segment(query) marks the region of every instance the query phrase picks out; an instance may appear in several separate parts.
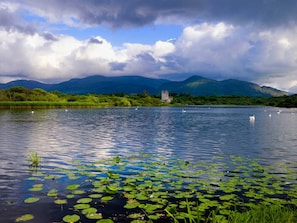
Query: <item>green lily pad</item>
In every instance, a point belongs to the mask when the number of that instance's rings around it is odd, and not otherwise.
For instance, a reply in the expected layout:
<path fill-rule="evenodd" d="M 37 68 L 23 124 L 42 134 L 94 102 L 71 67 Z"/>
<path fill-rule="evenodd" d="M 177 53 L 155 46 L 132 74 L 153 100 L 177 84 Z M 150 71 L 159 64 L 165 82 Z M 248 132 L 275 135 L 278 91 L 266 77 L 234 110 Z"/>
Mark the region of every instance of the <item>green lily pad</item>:
<path fill-rule="evenodd" d="M 148 200 L 148 197 L 146 195 L 142 194 L 138 194 L 137 196 L 136 194 L 136 199 L 138 200 L 145 201 L 143 200 Z"/>
<path fill-rule="evenodd" d="M 114 221 L 110 219 L 101 219 L 97 221 L 95 222 L 97 223 L 114 223 Z"/>
<path fill-rule="evenodd" d="M 110 185 L 106 187 L 106 193 L 112 194 L 116 194 L 117 193 L 119 188 L 115 185 Z"/>
<path fill-rule="evenodd" d="M 77 199 L 77 203 L 90 203 L 92 200 L 92 198 L 82 198 L 78 200 Z"/>
<path fill-rule="evenodd" d="M 91 219 L 102 219 L 102 214 L 100 213 L 92 213 L 87 215 L 86 214 L 86 218 Z"/>
<path fill-rule="evenodd" d="M 135 213 L 131 214 L 127 217 L 134 219 L 142 218 L 143 216 L 143 214 L 139 213 Z"/>
<path fill-rule="evenodd" d="M 76 222 L 80 220 L 80 216 L 75 214 L 71 215 L 67 215 L 63 217 L 63 221 L 67 223 L 74 222 Z"/>
<path fill-rule="evenodd" d="M 118 163 L 119 163 L 121 159 L 119 158 L 121 157 L 117 156 L 113 158 L 113 162 Z"/>
<path fill-rule="evenodd" d="M 23 222 L 28 221 L 34 219 L 34 216 L 31 214 L 25 214 L 21 216 L 17 218 L 16 218 L 15 222 Z"/>
<path fill-rule="evenodd" d="M 82 214 L 86 215 L 91 214 L 93 214 L 97 212 L 97 209 L 92 207 L 88 208 L 82 210 Z"/>
<path fill-rule="evenodd" d="M 231 200 L 235 198 L 237 196 L 234 194 L 226 194 L 228 195 L 223 195 L 218 198 L 221 200 Z"/>
<path fill-rule="evenodd" d="M 109 178 L 113 179 L 117 179 L 121 176 L 120 175 L 116 173 L 109 172 L 107 173 Z"/>
<path fill-rule="evenodd" d="M 44 189 L 41 187 L 33 187 L 28 189 L 30 190 L 28 191 L 33 191 L 31 192 L 37 191 L 41 191 Z"/>
<path fill-rule="evenodd" d="M 53 197 L 57 197 L 58 195 L 58 191 L 54 189 L 50 190 L 47 194 L 47 196 Z"/>
<path fill-rule="evenodd" d="M 48 175 L 43 178 L 46 180 L 54 180 L 56 177 L 53 175 Z"/>
<path fill-rule="evenodd" d="M 42 191 L 43 189 L 43 184 L 35 184 L 31 187 L 33 188 L 29 188 L 29 191 Z"/>
<path fill-rule="evenodd" d="M 26 199 L 25 198 L 24 203 L 31 204 L 29 203 L 34 203 L 40 200 L 40 198 L 35 197 L 31 197 Z"/>
<path fill-rule="evenodd" d="M 65 196 L 68 198 L 69 199 L 74 198 L 74 194 L 69 194 Z"/>
<path fill-rule="evenodd" d="M 68 185 L 66 189 L 69 190 L 74 190 L 78 189 L 80 185 L 78 184 L 70 184 L 72 185 Z"/>
<path fill-rule="evenodd" d="M 54 202 L 54 203 L 59 205 L 66 204 L 67 204 L 67 200 L 65 199 L 56 199 Z"/>
<path fill-rule="evenodd" d="M 90 208 L 90 205 L 88 204 L 77 204 L 73 206 L 75 209 L 85 209 Z"/>
<path fill-rule="evenodd" d="M 152 215 L 148 215 L 148 218 L 152 220 L 156 220 L 160 219 L 160 215 L 156 214 Z"/>
<path fill-rule="evenodd" d="M 132 209 L 138 207 L 140 204 L 137 200 L 131 199 L 127 201 L 126 205 L 124 205 L 124 208 L 128 209 Z"/>
<path fill-rule="evenodd" d="M 106 202 L 111 200 L 114 198 L 111 196 L 105 196 L 101 198 L 101 201 Z"/>
<path fill-rule="evenodd" d="M 81 195 L 86 193 L 86 191 L 82 190 L 74 190 L 73 189 L 72 194 L 77 195 Z"/>
<path fill-rule="evenodd" d="M 104 195 L 100 194 L 90 194 L 89 197 L 92 198 L 100 198 Z"/>

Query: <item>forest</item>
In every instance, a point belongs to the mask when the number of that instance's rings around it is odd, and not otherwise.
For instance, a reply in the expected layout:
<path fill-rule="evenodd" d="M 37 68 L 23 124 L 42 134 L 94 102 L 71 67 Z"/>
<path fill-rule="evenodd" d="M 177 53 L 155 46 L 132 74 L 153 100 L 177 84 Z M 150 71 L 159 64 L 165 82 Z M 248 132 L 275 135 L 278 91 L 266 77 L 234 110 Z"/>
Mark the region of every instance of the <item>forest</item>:
<path fill-rule="evenodd" d="M 297 95 L 265 98 L 259 97 L 233 96 L 193 96 L 189 94 L 182 94 L 170 93 L 173 99 L 170 103 L 162 102 L 160 99 L 160 95 L 150 95 L 149 92 L 144 92 L 140 94 L 133 94 L 129 95 L 121 93 L 107 94 L 91 94 L 81 95 L 63 94 L 57 91 L 49 92 L 39 88 L 31 89 L 20 87 L 14 87 L 4 90 L 0 90 L 0 108 L 29 108 L 38 107 L 53 108 L 76 107 L 107 107 L 118 106 L 122 107 L 139 106 L 174 106 L 197 105 L 256 105 L 292 108 L 297 107 Z"/>

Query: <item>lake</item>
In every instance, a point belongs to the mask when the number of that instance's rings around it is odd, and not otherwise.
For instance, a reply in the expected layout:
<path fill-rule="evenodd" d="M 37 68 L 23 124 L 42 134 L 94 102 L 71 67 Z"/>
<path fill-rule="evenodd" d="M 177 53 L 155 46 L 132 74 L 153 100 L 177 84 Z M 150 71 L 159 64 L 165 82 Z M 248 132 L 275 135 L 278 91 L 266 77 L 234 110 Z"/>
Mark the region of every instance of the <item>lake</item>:
<path fill-rule="evenodd" d="M 28 222 L 61 222 L 54 217 L 59 215 L 51 202 L 45 199 L 39 203 L 27 205 L 23 202 L 28 196 L 28 189 L 32 187 L 32 180 L 28 179 L 33 176 L 56 174 L 60 176 L 60 180 L 51 180 L 57 185 L 69 184 L 64 177 L 62 170 L 69 170 L 73 169 L 75 162 L 79 161 L 87 164 L 115 157 L 137 156 L 137 154 L 148 154 L 159 159 L 170 160 L 174 157 L 194 164 L 199 162 L 213 164 L 213 157 L 223 157 L 238 156 L 251 159 L 258 159 L 262 166 L 269 166 L 278 163 L 293 165 L 294 169 L 297 162 L 297 110 L 271 107 L 213 106 L 192 106 L 188 107 L 149 107 L 127 108 L 85 109 L 64 109 L 37 110 L 33 113 L 28 110 L 0 110 L 0 216 L 1 222 L 14 222 L 17 217 L 32 211 L 36 219 Z M 29 168 L 28 155 L 33 152 L 37 152 L 41 159 L 39 173 Z M 255 120 L 250 122 L 250 115 L 255 115 Z M 46 184 L 44 179 L 38 179 L 42 184 Z M 226 158 L 219 161 L 226 165 Z M 45 191 L 46 187 L 39 190 Z"/>

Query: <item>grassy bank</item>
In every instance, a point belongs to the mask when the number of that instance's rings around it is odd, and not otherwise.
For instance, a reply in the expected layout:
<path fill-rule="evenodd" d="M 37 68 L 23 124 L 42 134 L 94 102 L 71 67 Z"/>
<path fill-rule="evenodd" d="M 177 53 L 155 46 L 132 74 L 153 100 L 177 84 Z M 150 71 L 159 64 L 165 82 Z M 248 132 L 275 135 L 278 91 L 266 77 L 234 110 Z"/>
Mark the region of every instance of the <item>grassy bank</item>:
<path fill-rule="evenodd" d="M 70 108 L 102 108 L 107 107 L 110 105 L 107 103 L 97 103 L 77 102 L 56 102 L 38 101 L 22 101 L 18 102 L 0 102 L 0 109 L 42 109 L 61 108 L 65 108 L 63 109 Z"/>
<path fill-rule="evenodd" d="M 6 90 L 0 90 L 0 107 L 5 108 L 18 107 L 29 108 L 38 106 L 48 108 L 57 108 L 69 106 L 84 107 L 118 106 L 124 107 L 135 106 L 152 106 L 169 105 L 168 103 L 161 101 L 160 95 L 151 95 L 147 92 L 139 94 L 133 94 L 129 95 L 121 93 L 107 94 L 90 94 L 84 95 L 62 94 L 56 91 L 52 92 L 47 92 L 38 88 L 32 90 L 21 87 L 14 87 Z M 172 93 L 173 99 L 170 104 L 171 105 L 260 105 L 265 106 L 286 107 L 290 108 L 297 107 L 297 95 L 286 96 L 278 97 L 264 98 L 232 95 L 228 96 L 195 96 L 188 94 L 176 94 Z"/>

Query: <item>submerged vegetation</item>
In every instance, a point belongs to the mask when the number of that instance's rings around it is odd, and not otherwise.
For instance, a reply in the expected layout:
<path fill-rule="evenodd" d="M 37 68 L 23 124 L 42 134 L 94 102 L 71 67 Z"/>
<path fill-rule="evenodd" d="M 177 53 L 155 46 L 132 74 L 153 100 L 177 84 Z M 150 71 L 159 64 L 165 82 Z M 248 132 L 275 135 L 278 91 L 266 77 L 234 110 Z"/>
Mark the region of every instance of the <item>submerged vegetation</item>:
<path fill-rule="evenodd" d="M 122 93 L 106 94 L 102 95 L 94 94 L 80 95 L 62 94 L 58 91 L 48 92 L 42 89 L 38 88 L 32 90 L 22 87 L 13 87 L 6 90 L 0 90 L 0 108 L 55 108 L 78 107 L 85 108 L 119 106 L 123 107 L 136 106 L 147 106 L 182 105 L 258 105 L 282 107 L 297 107 L 297 95 L 265 98 L 238 96 L 193 96 L 189 94 L 178 94 L 172 93 L 173 99 L 170 104 L 160 101 L 160 95 L 149 95 L 148 91 L 141 94 L 126 95 Z"/>
<path fill-rule="evenodd" d="M 151 154 L 141 154 L 141 153 L 115 157 L 90 163 L 79 160 L 72 161 L 71 169 L 59 168 L 34 172 L 27 178 L 28 191 L 24 202 L 33 213 L 26 213 L 22 216 L 16 216 L 16 222 L 26 221 L 26 219 L 38 219 L 34 212 L 34 204 L 41 202 L 56 206 L 51 212 L 55 218 L 50 221 L 59 222 L 139 222 L 182 222 L 191 223 L 196 222 L 207 223 L 278 222 L 297 222 L 297 216 L 296 208 L 297 204 L 296 163 L 275 163 L 267 166 L 263 160 L 254 160 L 237 156 L 216 157 L 208 161 L 198 161 L 194 163 L 174 157 L 157 157 Z"/>

